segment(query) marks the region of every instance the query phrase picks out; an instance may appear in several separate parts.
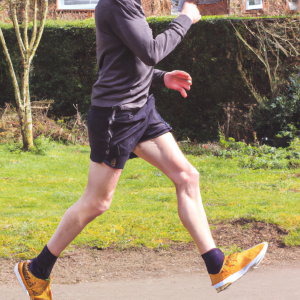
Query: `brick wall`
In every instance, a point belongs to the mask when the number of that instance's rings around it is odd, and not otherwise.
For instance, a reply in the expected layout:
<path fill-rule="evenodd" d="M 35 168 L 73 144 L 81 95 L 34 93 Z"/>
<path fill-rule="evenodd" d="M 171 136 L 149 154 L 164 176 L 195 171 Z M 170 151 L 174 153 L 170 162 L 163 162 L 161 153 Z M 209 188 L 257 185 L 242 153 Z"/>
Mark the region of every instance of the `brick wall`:
<path fill-rule="evenodd" d="M 141 0 L 142 4 L 146 17 L 156 15 L 169 15 L 171 12 L 171 1 L 169 0 Z"/>
<path fill-rule="evenodd" d="M 213 4 L 209 4 L 211 5 L 204 4 L 198 5 L 198 7 L 201 13 L 201 15 L 205 16 L 208 15 L 225 15 L 229 14 L 229 0 L 221 0 L 220 2 Z"/>
<path fill-rule="evenodd" d="M 285 15 L 291 13 L 295 13 L 295 11 L 291 12 L 289 9 L 289 4 L 288 0 L 263 0 L 263 9 L 255 10 L 246 10 L 246 0 L 223 0 L 215 4 L 207 5 L 200 5 L 198 6 L 202 15 L 224 15 L 228 14 L 234 16 L 265 16 L 263 15 L 276 16 Z M 297 0 L 299 9 L 300 12 L 300 0 Z"/>
<path fill-rule="evenodd" d="M 94 17 L 94 11 L 80 11 L 76 10 L 70 11 L 65 10 L 63 11 L 58 11 L 56 8 L 56 0 L 50 0 L 49 3 L 49 18 L 55 19 L 59 18 L 64 20 L 79 19 L 84 19 L 92 17 Z M 169 0 L 141 0 L 143 8 L 145 12 L 146 17 L 156 15 L 169 15 L 171 12 L 171 1 Z"/>
<path fill-rule="evenodd" d="M 290 13 L 295 13 L 295 11 L 289 11 L 289 4 L 288 0 L 264 0 L 264 8 L 261 10 L 246 10 L 246 0 L 221 0 L 220 2 L 208 5 L 202 4 L 198 6 L 202 16 L 211 15 L 221 15 L 242 16 L 258 16 L 267 15 L 271 16 L 286 15 Z M 49 0 L 48 18 L 53 19 L 71 20 L 74 19 L 84 19 L 94 17 L 94 11 L 80 11 L 76 10 L 70 11 L 58 11 L 56 8 L 56 0 Z M 171 0 L 141 0 L 146 16 L 157 15 L 169 15 L 171 11 Z M 5 22 L 10 22 L 6 11 L 2 11 L 0 14 L 0 21 Z M 300 0 L 293 0 L 297 5 L 300 14 Z"/>
<path fill-rule="evenodd" d="M 56 0 L 49 0 L 48 13 L 48 18 L 54 20 L 58 19 L 65 20 L 72 20 L 77 19 L 81 20 L 89 18 L 94 17 L 94 10 L 86 10 L 82 11 L 74 10 L 57 10 Z M 141 0 L 146 17 L 156 15 L 170 15 L 171 11 L 171 0 Z M 5 23 L 9 23 L 10 21 L 7 10 L 0 11 L 0 21 Z M 19 19 L 21 20 L 22 16 L 20 15 Z"/>
<path fill-rule="evenodd" d="M 263 9 L 255 10 L 246 10 L 246 0 L 231 0 L 230 10 L 230 14 L 239 16 L 243 15 L 250 16 L 258 16 L 267 15 L 272 16 L 285 15 L 287 12 L 288 5 L 288 1 L 286 0 L 263 0 Z"/>

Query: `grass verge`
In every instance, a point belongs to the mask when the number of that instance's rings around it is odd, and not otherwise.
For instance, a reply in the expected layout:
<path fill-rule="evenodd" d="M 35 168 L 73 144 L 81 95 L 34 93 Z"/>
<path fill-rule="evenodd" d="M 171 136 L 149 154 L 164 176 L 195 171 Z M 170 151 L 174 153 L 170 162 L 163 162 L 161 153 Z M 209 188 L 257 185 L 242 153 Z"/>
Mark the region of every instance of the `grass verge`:
<path fill-rule="evenodd" d="M 74 203 L 82 195 L 87 179 L 89 160 L 89 148 L 85 146 L 66 146 L 53 142 L 46 155 L 35 155 L 28 153 L 10 153 L 6 145 L 0 145 L 0 257 L 12 257 L 29 258 L 34 256 L 41 250 L 55 230 L 66 209 Z M 188 158 L 201 174 L 201 187 L 203 200 L 209 220 L 214 223 L 242 218 L 252 219 L 277 224 L 290 231 L 285 240 L 286 245 L 300 245 L 300 169 L 285 170 L 271 169 L 260 169 L 256 170 L 240 167 L 239 158 L 188 155 Z M 135 159 L 128 162 L 123 172 L 110 210 L 90 224 L 75 240 L 73 244 L 103 248 L 114 245 L 120 248 L 141 246 L 154 247 L 171 242 L 190 242 L 191 238 L 180 222 L 177 212 L 176 194 L 172 182 L 158 170 L 140 159 Z"/>

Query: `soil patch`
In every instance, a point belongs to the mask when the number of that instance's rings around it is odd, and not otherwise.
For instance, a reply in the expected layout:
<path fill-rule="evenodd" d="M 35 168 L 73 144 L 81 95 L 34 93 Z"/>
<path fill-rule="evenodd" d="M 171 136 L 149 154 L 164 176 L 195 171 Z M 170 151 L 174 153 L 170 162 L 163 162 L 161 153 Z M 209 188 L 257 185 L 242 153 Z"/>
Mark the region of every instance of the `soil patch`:
<path fill-rule="evenodd" d="M 261 222 L 245 219 L 239 219 L 234 221 L 230 224 L 220 224 L 216 225 L 212 232 L 214 238 L 217 245 L 224 247 L 229 247 L 235 245 L 245 250 L 252 247 L 254 245 L 265 241 L 269 243 L 269 250 L 280 248 L 286 248 L 283 242 L 283 237 L 289 233 L 287 230 L 281 229 L 278 225 Z"/>
<path fill-rule="evenodd" d="M 205 266 L 194 244 L 177 244 L 171 243 L 167 250 L 162 247 L 156 249 L 138 248 L 122 250 L 113 248 L 101 250 L 86 248 L 77 248 L 72 251 L 65 252 L 64 257 L 59 259 L 52 273 L 56 283 L 66 284 L 82 282 L 91 282 L 108 281 L 122 279 L 128 279 L 155 278 L 207 272 Z M 260 242 L 265 241 L 269 242 L 269 250 L 262 264 L 274 266 L 300 266 L 300 247 L 285 247 L 281 238 L 289 232 L 281 229 L 276 225 L 246 220 L 242 219 L 229 224 L 220 224 L 214 225 L 212 231 L 216 244 L 226 249 L 231 249 L 233 245 L 243 249 L 249 248 Z M 13 270 L 16 259 L 0 259 L 0 285 L 12 286 L 17 283 Z"/>

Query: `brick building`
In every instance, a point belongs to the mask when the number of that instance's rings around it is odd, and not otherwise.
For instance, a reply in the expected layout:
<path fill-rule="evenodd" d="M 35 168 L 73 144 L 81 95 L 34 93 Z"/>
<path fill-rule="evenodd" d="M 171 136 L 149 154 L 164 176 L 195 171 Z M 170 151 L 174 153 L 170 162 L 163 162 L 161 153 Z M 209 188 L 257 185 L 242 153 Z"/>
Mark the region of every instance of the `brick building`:
<path fill-rule="evenodd" d="M 247 16 L 276 16 L 300 13 L 300 0 L 199 0 L 199 8 L 202 16 L 213 15 Z M 98 0 L 49 0 L 48 18 L 53 19 L 71 20 L 72 19 L 84 19 L 94 17 L 94 8 Z M 183 0 L 141 0 L 146 16 L 157 15 L 168 15 L 178 11 L 177 6 L 178 2 Z M 5 22 L 10 22 L 7 11 L 0 11 L 0 21 Z"/>
<path fill-rule="evenodd" d="M 294 14 L 299 13 L 300 9 L 300 0 L 199 0 L 200 5 L 199 6 L 202 15 L 221 15 L 244 16 L 278 16 L 283 15 Z"/>
<path fill-rule="evenodd" d="M 84 19 L 88 17 L 94 17 L 94 8 L 96 4 L 97 4 L 99 0 L 49 0 L 49 12 L 50 18 L 54 19 L 58 17 L 61 19 Z M 153 15 L 167 15 L 171 14 L 171 0 L 141 0 L 143 8 L 147 17 Z"/>
<path fill-rule="evenodd" d="M 300 0 L 199 0 L 199 8 L 202 15 L 220 15 L 243 16 L 277 16 L 290 14 L 294 14 L 300 12 Z M 93 15 L 93 8 L 99 0 L 50 0 L 50 10 L 54 19 L 58 14 L 62 19 L 76 17 L 84 18 Z M 166 15 L 171 13 L 177 12 L 177 3 L 185 0 L 141 0 L 146 16 L 155 15 Z M 171 7 L 171 1 L 172 3 L 172 10 Z"/>
<path fill-rule="evenodd" d="M 47 18 L 55 20 L 58 19 L 65 20 L 84 19 L 94 17 L 94 9 L 99 0 L 48 0 L 48 11 Z M 161 15 L 171 15 L 171 0 L 141 0 L 146 16 Z M 10 23 L 12 21 L 9 19 L 8 10 L 6 9 L 0 9 L 0 22 L 6 23 Z M 22 14 L 20 13 L 18 17 L 20 22 L 22 19 Z"/>

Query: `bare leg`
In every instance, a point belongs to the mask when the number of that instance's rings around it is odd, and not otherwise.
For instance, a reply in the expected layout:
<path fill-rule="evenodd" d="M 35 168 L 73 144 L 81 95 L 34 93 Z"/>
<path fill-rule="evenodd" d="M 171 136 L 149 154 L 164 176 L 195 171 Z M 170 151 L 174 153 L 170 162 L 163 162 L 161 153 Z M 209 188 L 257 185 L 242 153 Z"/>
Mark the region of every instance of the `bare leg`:
<path fill-rule="evenodd" d="M 202 202 L 199 185 L 199 174 L 195 168 L 190 164 L 181 151 L 178 145 L 170 132 L 165 134 L 152 140 L 144 142 L 138 144 L 134 150 L 135 154 L 142 158 L 159 169 L 174 182 L 176 188 L 178 204 L 178 210 L 179 216 L 184 226 L 188 230 L 195 242 L 201 254 L 205 253 L 216 247 L 211 234 Z"/>
<path fill-rule="evenodd" d="M 47 245 L 50 252 L 57 257 L 58 257 L 65 248 L 71 243 L 87 224 L 106 211 L 110 206 L 117 183 L 122 171 L 121 169 L 114 169 L 104 164 L 104 163 L 101 164 L 90 161 L 90 165 L 88 181 L 84 194 L 77 202 L 66 211 L 57 229 Z"/>

